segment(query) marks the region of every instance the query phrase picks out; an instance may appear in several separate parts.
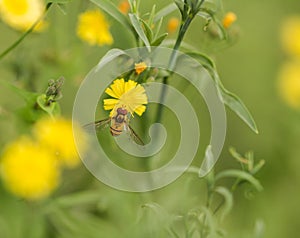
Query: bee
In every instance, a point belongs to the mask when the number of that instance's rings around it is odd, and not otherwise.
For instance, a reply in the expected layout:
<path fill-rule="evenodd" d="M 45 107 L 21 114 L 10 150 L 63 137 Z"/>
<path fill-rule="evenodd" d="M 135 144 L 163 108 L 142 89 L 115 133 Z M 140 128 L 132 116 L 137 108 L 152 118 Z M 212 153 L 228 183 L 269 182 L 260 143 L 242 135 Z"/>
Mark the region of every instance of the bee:
<path fill-rule="evenodd" d="M 101 131 L 102 129 L 107 128 L 110 124 L 110 132 L 112 136 L 116 137 L 120 135 L 125 131 L 129 133 L 130 137 L 139 145 L 145 145 L 138 135 L 137 134 L 131 127 L 129 124 L 130 119 L 130 115 L 126 109 L 122 107 L 118 107 L 116 111 L 115 115 L 111 117 L 102 120 L 96 121 L 93 123 L 88 124 L 83 127 L 88 128 L 92 127 L 91 126 L 95 127 L 97 132 Z"/>

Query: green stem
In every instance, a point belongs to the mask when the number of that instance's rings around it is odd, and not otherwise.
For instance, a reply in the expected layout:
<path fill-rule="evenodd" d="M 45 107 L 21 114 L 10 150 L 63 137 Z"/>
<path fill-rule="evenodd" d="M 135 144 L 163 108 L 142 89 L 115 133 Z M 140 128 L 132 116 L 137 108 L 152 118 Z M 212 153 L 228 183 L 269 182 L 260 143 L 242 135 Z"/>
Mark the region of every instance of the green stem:
<path fill-rule="evenodd" d="M 237 178 L 231 188 L 231 192 L 234 192 L 241 183 L 242 182 L 243 182 L 241 179 Z M 222 199 L 218 205 L 213 212 L 213 214 L 216 214 L 223 205 L 225 201 L 225 200 L 223 197 Z"/>
<path fill-rule="evenodd" d="M 45 16 L 50 7 L 51 7 L 52 3 L 48 3 L 46 6 L 44 13 L 27 31 L 16 41 L 9 47 L 0 54 L 0 61 L 3 58 L 10 52 L 20 44 L 26 37 L 28 35 L 33 32 L 34 29 L 37 25 Z"/>
<path fill-rule="evenodd" d="M 175 44 L 173 48 L 173 51 L 170 57 L 170 60 L 168 66 L 168 70 L 170 71 L 170 75 L 167 76 L 163 78 L 163 85 L 160 97 L 160 102 L 156 118 L 155 122 L 159 123 L 161 120 L 162 116 L 163 106 L 165 99 L 167 89 L 166 85 L 168 85 L 168 79 L 172 76 L 174 72 L 173 71 L 175 67 L 178 53 L 178 49 L 179 49 L 186 33 L 191 23 L 194 18 L 194 15 L 191 15 L 187 17 L 187 18 L 182 24 L 179 31 L 178 37 Z"/>

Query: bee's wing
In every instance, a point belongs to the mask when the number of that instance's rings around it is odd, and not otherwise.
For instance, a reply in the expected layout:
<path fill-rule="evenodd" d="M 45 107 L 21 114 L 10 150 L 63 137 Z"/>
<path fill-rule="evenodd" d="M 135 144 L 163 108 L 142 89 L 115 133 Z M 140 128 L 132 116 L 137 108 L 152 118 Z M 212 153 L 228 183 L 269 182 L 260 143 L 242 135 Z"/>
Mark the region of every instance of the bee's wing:
<path fill-rule="evenodd" d="M 98 132 L 103 129 L 107 128 L 110 125 L 111 119 L 110 117 L 102 120 L 96 121 L 95 122 L 84 125 L 83 128 L 88 132 L 92 132 L 95 128 L 97 132 Z"/>
<path fill-rule="evenodd" d="M 130 136 L 138 145 L 142 145 L 143 146 L 145 145 L 141 138 L 138 136 L 136 132 L 132 129 L 130 125 L 126 124 L 126 127 L 128 128 L 126 128 Z"/>

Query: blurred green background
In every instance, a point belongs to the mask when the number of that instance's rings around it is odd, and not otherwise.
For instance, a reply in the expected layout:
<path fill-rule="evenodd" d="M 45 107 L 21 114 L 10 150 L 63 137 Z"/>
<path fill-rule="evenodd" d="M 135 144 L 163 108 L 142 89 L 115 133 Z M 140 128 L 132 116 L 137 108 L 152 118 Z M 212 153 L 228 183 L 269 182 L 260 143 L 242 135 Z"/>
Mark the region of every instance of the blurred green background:
<path fill-rule="evenodd" d="M 225 221 L 224 227 L 228 233 L 228 237 L 250 237 L 256 220 L 261 219 L 265 224 L 265 232 L 263 236 L 268 238 L 297 237 L 299 233 L 300 221 L 300 172 L 300 149 L 299 145 L 300 127 L 300 112 L 290 108 L 279 97 L 277 86 L 278 73 L 281 66 L 288 58 L 283 52 L 280 42 L 280 27 L 283 20 L 290 15 L 300 15 L 300 2 L 295 0 L 251 1 L 241 1 L 225 0 L 224 5 L 225 11 L 234 11 L 238 18 L 236 25 L 239 37 L 235 45 L 228 48 L 218 47 L 207 49 L 201 42 L 202 28 L 201 21 L 195 21 L 187 35 L 186 41 L 197 48 L 206 52 L 214 58 L 222 81 L 229 90 L 239 95 L 251 112 L 256 121 L 260 133 L 256 135 L 233 113 L 227 109 L 228 120 L 227 137 L 223 153 L 216 167 L 216 171 L 237 166 L 227 151 L 231 145 L 242 153 L 253 149 L 256 158 L 266 160 L 266 165 L 258 175 L 265 191 L 256 194 L 250 199 L 245 199 L 243 190 L 235 196 L 234 209 Z M 48 14 L 49 27 L 44 33 L 31 35 L 19 46 L 0 62 L 0 80 L 15 81 L 28 89 L 40 92 L 44 92 L 49 78 L 57 78 L 62 75 L 67 79 L 64 87 L 62 105 L 63 115 L 71 116 L 72 106 L 78 86 L 89 71 L 107 51 L 109 47 L 92 47 L 76 38 L 76 25 L 78 13 L 89 6 L 94 6 L 86 1 L 73 1 L 67 5 L 67 15 L 63 15 L 55 6 Z M 69 183 L 74 185 L 79 190 L 87 187 L 100 187 L 107 200 L 111 202 L 109 206 L 112 210 L 109 218 L 119 224 L 117 220 L 127 221 L 134 220 L 136 215 L 131 209 L 152 198 L 163 206 L 170 208 L 181 204 L 182 209 L 195 203 L 196 196 L 202 196 L 200 186 L 194 191 L 179 195 L 175 192 L 181 188 L 185 176 L 169 187 L 146 195 L 131 194 L 115 191 L 95 181 L 83 167 L 68 175 L 75 181 L 64 182 L 63 186 Z M 0 143 L 2 147 L 25 130 L 20 121 L 13 116 L 14 111 L 22 104 L 22 100 L 14 93 L 0 85 Z M 20 228 L 18 221 L 27 220 L 21 213 L 28 208 L 22 207 L 3 191 L 1 211 L 10 224 Z M 115 42 L 113 47 L 126 48 L 134 46 L 132 37 L 110 18 L 112 25 L 111 29 Z M 4 51 L 20 34 L 0 21 L 0 51 Z M 154 3 L 159 7 L 171 2 L 166 0 L 160 1 L 142 1 L 143 10 L 149 10 Z M 103 226 L 102 231 L 114 226 L 113 222 Z M 126 228 L 126 222 L 116 228 L 121 230 Z M 15 237 L 23 237 L 21 233 Z M 194 186 L 197 182 L 191 181 Z M 3 204 L 8 205 L 4 209 Z M 128 205 L 129 200 L 132 205 Z"/>

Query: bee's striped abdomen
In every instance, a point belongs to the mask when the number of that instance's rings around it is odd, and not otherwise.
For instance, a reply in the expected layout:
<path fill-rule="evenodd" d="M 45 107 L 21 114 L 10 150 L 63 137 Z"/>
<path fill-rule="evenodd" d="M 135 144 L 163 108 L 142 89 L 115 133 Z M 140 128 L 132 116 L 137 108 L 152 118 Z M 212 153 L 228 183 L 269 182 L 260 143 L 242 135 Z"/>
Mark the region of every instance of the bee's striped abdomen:
<path fill-rule="evenodd" d="M 112 127 L 110 127 L 110 131 L 112 136 L 119 136 L 122 132 L 122 130 L 118 130 Z"/>

